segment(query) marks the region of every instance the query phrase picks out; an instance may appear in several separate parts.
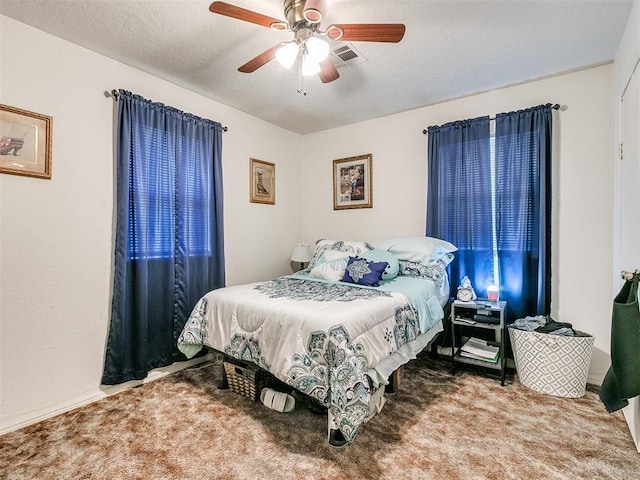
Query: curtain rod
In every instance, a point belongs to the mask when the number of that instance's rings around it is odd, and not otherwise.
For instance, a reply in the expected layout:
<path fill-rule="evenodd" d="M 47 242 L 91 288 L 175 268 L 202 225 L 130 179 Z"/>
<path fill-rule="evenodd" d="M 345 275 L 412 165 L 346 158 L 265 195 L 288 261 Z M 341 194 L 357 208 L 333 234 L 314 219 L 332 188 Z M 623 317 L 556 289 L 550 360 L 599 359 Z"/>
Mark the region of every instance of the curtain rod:
<path fill-rule="evenodd" d="M 560 109 L 560 105 L 556 103 L 557 104 L 552 105 L 551 108 L 551 109 L 555 110 L 559 110 Z M 427 129 L 423 129 L 422 133 L 426 135 L 427 133 Z M 495 117 L 490 117 L 489 120 L 491 121 L 495 121 Z"/>
<path fill-rule="evenodd" d="M 109 96 L 113 97 L 114 101 L 118 101 L 119 93 L 116 89 L 112 89 L 110 92 L 106 91 L 105 92 L 105 96 L 109 97 Z M 222 126 L 222 130 L 223 132 L 227 132 L 228 131 L 228 127 L 226 126 Z"/>

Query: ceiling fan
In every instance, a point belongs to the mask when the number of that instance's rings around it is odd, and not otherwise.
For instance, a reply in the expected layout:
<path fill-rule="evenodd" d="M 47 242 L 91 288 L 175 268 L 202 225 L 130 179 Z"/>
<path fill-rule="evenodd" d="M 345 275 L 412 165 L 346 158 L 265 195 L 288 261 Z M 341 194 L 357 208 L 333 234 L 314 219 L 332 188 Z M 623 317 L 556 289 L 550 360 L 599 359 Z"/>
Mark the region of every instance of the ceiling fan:
<path fill-rule="evenodd" d="M 280 31 L 291 31 L 295 35 L 292 41 L 279 43 L 269 48 L 238 68 L 239 72 L 248 73 L 253 72 L 275 58 L 284 68 L 291 68 L 299 57 L 300 73 L 305 76 L 317 74 L 323 83 L 334 81 L 340 76 L 329 55 L 330 46 L 324 37 L 331 40 L 385 42 L 396 43 L 402 40 L 405 32 L 405 24 L 373 24 L 367 23 L 331 24 L 324 30 L 320 29 L 320 24 L 328 10 L 331 0 L 283 0 L 285 21 L 274 18 L 221 1 L 214 1 L 209 8 L 211 12 L 245 21 Z"/>

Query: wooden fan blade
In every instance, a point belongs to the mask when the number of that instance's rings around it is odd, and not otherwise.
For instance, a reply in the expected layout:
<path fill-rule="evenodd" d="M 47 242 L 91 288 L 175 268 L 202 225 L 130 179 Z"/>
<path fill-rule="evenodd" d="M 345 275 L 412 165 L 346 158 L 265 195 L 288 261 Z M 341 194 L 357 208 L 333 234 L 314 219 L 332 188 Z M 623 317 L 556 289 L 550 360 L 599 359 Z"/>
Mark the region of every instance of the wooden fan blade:
<path fill-rule="evenodd" d="M 277 44 L 263 52 L 245 64 L 238 68 L 238 71 L 245 73 L 251 73 L 264 65 L 275 58 L 275 54 L 279 44 Z"/>
<path fill-rule="evenodd" d="M 331 30 L 331 26 L 340 28 L 344 33 L 342 37 L 337 39 L 347 41 L 363 41 L 396 43 L 402 40 L 406 29 L 404 24 L 334 24 L 329 27 L 331 38 L 335 39 L 334 30 Z"/>
<path fill-rule="evenodd" d="M 321 70 L 318 75 L 322 83 L 328 83 L 335 80 L 339 78 L 339 73 L 337 69 L 330 56 L 329 56 L 320 63 Z"/>
<path fill-rule="evenodd" d="M 285 22 L 259 13 L 236 6 L 220 1 L 215 1 L 210 5 L 209 10 L 214 13 L 226 16 L 245 21 L 266 27 L 271 27 L 272 24 L 284 24 Z"/>

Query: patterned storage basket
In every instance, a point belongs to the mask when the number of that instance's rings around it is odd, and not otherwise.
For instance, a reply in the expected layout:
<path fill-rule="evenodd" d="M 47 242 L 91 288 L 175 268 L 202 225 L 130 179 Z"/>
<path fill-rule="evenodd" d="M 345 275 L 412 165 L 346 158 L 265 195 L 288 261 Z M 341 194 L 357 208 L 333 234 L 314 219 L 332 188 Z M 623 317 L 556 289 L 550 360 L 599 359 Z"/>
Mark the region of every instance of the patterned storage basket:
<path fill-rule="evenodd" d="M 535 391 L 560 397 L 576 398 L 584 396 L 594 337 L 580 332 L 575 336 L 566 336 L 546 334 L 509 327 L 509 331 L 517 373 L 521 383 Z"/>
<path fill-rule="evenodd" d="M 237 365 L 229 362 L 223 362 L 224 369 L 226 374 L 229 386 L 233 392 L 246 397 L 254 401 L 259 400 L 261 390 L 269 386 L 271 382 L 271 375 L 267 372 L 259 368 L 250 365 L 244 366 Z"/>

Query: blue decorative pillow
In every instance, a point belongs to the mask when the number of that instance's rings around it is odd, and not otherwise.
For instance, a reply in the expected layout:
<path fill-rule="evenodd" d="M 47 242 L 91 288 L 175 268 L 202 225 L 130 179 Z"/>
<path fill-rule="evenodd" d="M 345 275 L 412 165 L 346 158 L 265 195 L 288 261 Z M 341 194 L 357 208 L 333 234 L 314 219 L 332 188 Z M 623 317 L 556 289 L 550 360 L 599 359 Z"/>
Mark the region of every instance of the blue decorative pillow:
<path fill-rule="evenodd" d="M 342 279 L 343 282 L 353 283 L 361 285 L 372 286 L 378 286 L 384 272 L 388 265 L 388 262 L 368 262 L 366 259 L 357 257 L 349 257 L 344 275 Z"/>

